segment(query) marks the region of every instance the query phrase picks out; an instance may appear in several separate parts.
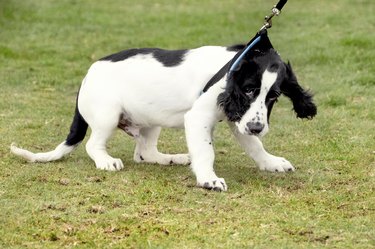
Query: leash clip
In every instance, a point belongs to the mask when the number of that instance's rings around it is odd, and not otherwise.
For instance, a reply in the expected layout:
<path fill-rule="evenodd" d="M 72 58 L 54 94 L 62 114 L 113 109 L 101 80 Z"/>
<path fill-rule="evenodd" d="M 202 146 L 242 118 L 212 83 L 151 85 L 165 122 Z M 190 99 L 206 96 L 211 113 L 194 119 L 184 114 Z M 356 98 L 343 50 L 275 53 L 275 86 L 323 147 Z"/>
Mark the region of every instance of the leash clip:
<path fill-rule="evenodd" d="M 271 13 L 270 16 L 265 16 L 265 20 L 264 24 L 259 31 L 260 31 L 271 28 L 272 26 L 272 18 L 275 16 L 279 16 L 281 12 L 281 10 L 279 10 L 276 6 L 276 5 L 271 9 Z"/>

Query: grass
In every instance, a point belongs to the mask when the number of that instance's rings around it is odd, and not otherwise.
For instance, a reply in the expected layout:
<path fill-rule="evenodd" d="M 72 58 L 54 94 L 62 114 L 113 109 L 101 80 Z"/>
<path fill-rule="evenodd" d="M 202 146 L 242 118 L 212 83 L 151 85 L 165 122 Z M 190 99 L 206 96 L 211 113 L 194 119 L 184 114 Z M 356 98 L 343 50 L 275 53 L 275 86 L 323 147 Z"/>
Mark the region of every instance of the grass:
<path fill-rule="evenodd" d="M 7 0 L 0 2 L 0 157 L 0 248 L 322 248 L 375 248 L 375 132 L 375 55 L 374 18 L 375 4 L 372 0 L 290 1 L 269 32 L 274 45 L 285 60 L 290 59 L 302 85 L 314 90 L 319 113 L 313 121 L 295 120 L 290 103 L 284 98 L 276 106 L 272 114 L 271 129 L 264 142 L 270 152 L 287 158 L 298 168 L 294 174 L 273 174 L 258 171 L 251 160 L 246 157 L 231 136 L 225 124 L 220 124 L 215 133 L 217 175 L 225 178 L 230 189 L 225 193 L 215 193 L 194 187 L 195 180 L 188 167 L 135 164 L 132 160 L 134 141 L 118 132 L 108 145 L 111 154 L 122 158 L 126 166 L 125 170 L 116 173 L 97 171 L 82 146 L 64 160 L 45 164 L 30 164 L 9 154 L 9 145 L 14 141 L 37 152 L 51 149 L 63 140 L 67 134 L 74 108 L 77 89 L 90 64 L 102 56 L 130 47 L 190 48 L 208 44 L 225 45 L 247 41 L 261 25 L 262 19 L 275 1 L 215 1 L 211 0 L 145 1 Z M 162 133 L 159 150 L 174 153 L 186 151 L 183 131 L 167 130 Z"/>

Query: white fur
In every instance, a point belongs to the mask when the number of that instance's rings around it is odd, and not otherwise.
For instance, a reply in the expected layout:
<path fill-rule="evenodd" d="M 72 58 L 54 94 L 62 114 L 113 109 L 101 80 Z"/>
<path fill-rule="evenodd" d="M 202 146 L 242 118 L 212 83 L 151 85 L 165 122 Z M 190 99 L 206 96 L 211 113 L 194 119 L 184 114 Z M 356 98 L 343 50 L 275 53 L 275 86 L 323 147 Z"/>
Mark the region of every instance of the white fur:
<path fill-rule="evenodd" d="M 50 152 L 40 153 L 33 153 L 27 150 L 19 148 L 13 143 L 11 145 L 11 152 L 26 159 L 30 162 L 47 162 L 57 160 L 61 158 L 65 155 L 73 151 L 75 147 L 65 145 L 65 141 L 56 147 L 56 149 Z"/>
<path fill-rule="evenodd" d="M 263 136 L 269 131 L 267 116 L 267 110 L 265 101 L 268 93 L 272 86 L 275 82 L 277 78 L 277 72 L 270 72 L 266 70 L 262 76 L 260 92 L 255 101 L 251 105 L 247 112 L 243 116 L 239 122 L 236 122 L 236 125 L 240 133 L 244 134 L 248 134 L 247 127 L 247 123 L 253 120 L 263 125 L 264 127 L 262 131 L 258 136 Z"/>
<path fill-rule="evenodd" d="M 209 91 L 196 100 L 190 111 L 185 114 L 185 130 L 187 142 L 192 161 L 191 167 L 196 176 L 198 186 L 209 188 L 217 188 L 220 190 L 227 191 L 227 186 L 223 178 L 218 178 L 215 173 L 213 168 L 214 162 L 214 153 L 212 141 L 213 141 L 212 135 L 214 127 L 219 120 L 225 118 L 223 114 L 216 104 L 217 97 L 224 89 L 226 81 L 223 79 L 209 89 Z"/>
<path fill-rule="evenodd" d="M 254 160 L 260 169 L 273 172 L 282 172 L 293 171 L 295 170 L 291 163 L 284 158 L 275 156 L 268 153 L 264 148 L 260 140 L 257 136 L 246 135 L 239 133 L 237 129 L 232 125 L 231 125 L 233 133 L 242 147 L 244 148 L 246 153 Z"/>
<path fill-rule="evenodd" d="M 121 160 L 110 156 L 107 152 L 106 147 L 107 140 L 111 137 L 119 122 L 119 117 L 121 113 L 131 122 L 131 126 L 126 128 L 126 132 L 132 135 L 137 143 L 133 158 L 137 162 L 146 162 L 162 164 L 187 164 L 191 162 L 192 169 L 196 176 L 198 185 L 203 187 L 217 190 L 226 191 L 227 186 L 223 178 L 217 177 L 214 171 L 214 152 L 212 142 L 212 132 L 217 122 L 226 118 L 217 104 L 217 97 L 224 89 L 226 85 L 226 76 L 209 89 L 206 93 L 201 94 L 203 88 L 213 75 L 234 56 L 235 52 L 227 51 L 225 47 L 208 46 L 191 50 L 186 54 L 182 63 L 177 66 L 169 67 L 165 66 L 150 55 L 138 55 L 119 62 L 99 61 L 92 65 L 82 83 L 78 100 L 78 107 L 81 114 L 92 130 L 91 135 L 86 145 L 87 153 L 95 162 L 97 168 L 110 171 L 121 170 L 124 166 Z M 267 116 L 267 110 L 265 106 L 265 98 L 270 88 L 277 78 L 277 74 L 266 71 L 263 75 L 260 94 L 240 121 L 234 125 L 230 123 L 234 134 L 246 151 L 255 161 L 260 169 L 283 172 L 294 169 L 289 162 L 284 159 L 268 154 L 257 137 L 246 135 L 246 123 L 253 118 L 259 117 L 260 122 L 266 126 L 260 135 L 264 135 L 268 131 Z M 185 128 L 189 154 L 167 155 L 157 151 L 157 142 L 161 127 Z M 42 162 L 57 160 L 73 150 L 75 146 L 68 146 L 63 143 L 50 152 L 36 154 L 12 145 L 10 149 L 13 153 L 33 162 L 37 161 Z"/>

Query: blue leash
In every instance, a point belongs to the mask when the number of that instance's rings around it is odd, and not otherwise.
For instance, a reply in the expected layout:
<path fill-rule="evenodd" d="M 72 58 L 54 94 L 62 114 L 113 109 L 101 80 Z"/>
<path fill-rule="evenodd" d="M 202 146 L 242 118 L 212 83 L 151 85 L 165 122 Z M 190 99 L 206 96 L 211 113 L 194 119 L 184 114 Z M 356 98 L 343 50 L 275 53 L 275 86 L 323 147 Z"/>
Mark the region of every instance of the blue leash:
<path fill-rule="evenodd" d="M 239 63 L 251 48 L 255 46 L 261 39 L 261 36 L 258 36 L 253 42 L 246 47 L 246 48 L 236 60 L 232 65 L 229 70 L 229 74 L 233 73 L 232 72 L 233 70 L 234 72 Z"/>

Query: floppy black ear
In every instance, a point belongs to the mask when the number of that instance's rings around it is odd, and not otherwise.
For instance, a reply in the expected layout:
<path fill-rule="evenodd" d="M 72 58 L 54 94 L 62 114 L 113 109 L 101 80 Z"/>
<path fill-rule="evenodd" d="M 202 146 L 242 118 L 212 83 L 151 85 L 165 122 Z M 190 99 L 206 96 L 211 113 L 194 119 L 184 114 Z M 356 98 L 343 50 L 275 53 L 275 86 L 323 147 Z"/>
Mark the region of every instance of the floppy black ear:
<path fill-rule="evenodd" d="M 238 72 L 234 72 L 227 80 L 227 85 L 225 91 L 219 94 L 217 99 L 217 103 L 223 110 L 228 120 L 232 122 L 239 121 L 244 114 L 247 110 L 250 104 L 249 100 L 244 95 L 243 91 L 241 91 L 239 86 L 236 83 L 240 77 Z"/>
<path fill-rule="evenodd" d="M 313 96 L 310 92 L 305 90 L 300 86 L 289 62 L 288 64 L 284 63 L 286 67 L 286 74 L 283 82 L 280 87 L 282 93 L 286 96 L 290 98 L 293 104 L 293 108 L 296 113 L 298 118 L 303 118 L 312 119 L 317 113 L 317 108 L 313 101 Z"/>

